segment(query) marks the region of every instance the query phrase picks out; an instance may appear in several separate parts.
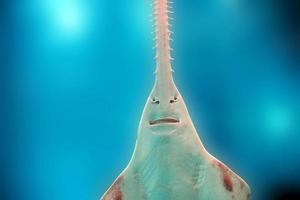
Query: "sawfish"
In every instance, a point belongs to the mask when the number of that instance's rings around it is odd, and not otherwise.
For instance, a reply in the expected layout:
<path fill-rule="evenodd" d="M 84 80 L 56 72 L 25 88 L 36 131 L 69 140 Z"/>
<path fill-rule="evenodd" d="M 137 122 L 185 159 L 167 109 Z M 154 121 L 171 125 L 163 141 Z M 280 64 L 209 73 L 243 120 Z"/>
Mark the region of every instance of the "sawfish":
<path fill-rule="evenodd" d="M 173 77 L 172 61 L 170 43 L 171 39 L 170 22 L 170 14 L 171 3 L 167 0 L 153 0 L 155 28 L 156 52 L 156 65 L 154 86 L 148 98 L 144 108 L 138 129 L 137 139 L 133 155 L 128 165 L 103 195 L 100 200 L 234 200 L 248 200 L 250 196 L 250 188 L 246 182 L 223 163 L 207 152 L 200 139 L 191 119 L 184 101 L 175 84 Z"/>

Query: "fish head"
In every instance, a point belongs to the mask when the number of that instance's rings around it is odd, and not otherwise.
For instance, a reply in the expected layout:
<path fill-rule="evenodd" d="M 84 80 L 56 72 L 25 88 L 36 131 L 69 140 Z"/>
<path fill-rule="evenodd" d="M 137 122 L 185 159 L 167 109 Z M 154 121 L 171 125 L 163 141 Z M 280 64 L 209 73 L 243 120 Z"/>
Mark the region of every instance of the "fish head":
<path fill-rule="evenodd" d="M 148 133 L 156 135 L 170 135 L 175 133 L 190 125 L 191 125 L 189 114 L 183 99 L 176 86 L 172 78 L 168 81 L 162 81 L 156 80 L 153 88 L 148 98 L 144 109 L 139 128 L 140 132 L 144 133 Z"/>

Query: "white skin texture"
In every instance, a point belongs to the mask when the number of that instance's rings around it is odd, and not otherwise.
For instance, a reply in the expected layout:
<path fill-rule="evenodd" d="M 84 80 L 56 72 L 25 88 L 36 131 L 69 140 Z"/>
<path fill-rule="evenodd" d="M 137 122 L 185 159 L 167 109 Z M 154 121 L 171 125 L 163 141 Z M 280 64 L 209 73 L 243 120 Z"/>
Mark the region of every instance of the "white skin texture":
<path fill-rule="evenodd" d="M 178 91 L 173 81 L 164 82 L 165 87 L 161 88 L 158 79 L 147 101 L 141 120 L 138 132 L 138 137 L 134 153 L 132 159 L 127 167 L 118 178 L 118 179 L 104 195 L 101 199 L 132 200 L 146 199 L 153 200 L 167 200 L 171 199 L 186 200 L 227 200 L 231 199 L 246 200 L 249 198 L 250 192 L 249 186 L 238 176 L 227 167 L 208 153 L 203 146 L 191 120 L 182 97 Z M 160 119 L 176 119 L 173 120 L 151 125 L 151 122 Z"/>
<path fill-rule="evenodd" d="M 155 3 L 157 14 L 157 57 L 156 78 L 154 86 L 147 101 L 139 124 L 137 141 L 133 155 L 128 165 L 102 197 L 101 200 L 233 200 L 248 200 L 250 195 L 250 189 L 246 182 L 237 175 L 221 162 L 208 153 L 203 146 L 191 119 L 183 99 L 173 81 L 171 64 L 170 60 L 168 28 L 165 26 L 168 24 L 166 11 L 167 0 L 156 0 Z"/>

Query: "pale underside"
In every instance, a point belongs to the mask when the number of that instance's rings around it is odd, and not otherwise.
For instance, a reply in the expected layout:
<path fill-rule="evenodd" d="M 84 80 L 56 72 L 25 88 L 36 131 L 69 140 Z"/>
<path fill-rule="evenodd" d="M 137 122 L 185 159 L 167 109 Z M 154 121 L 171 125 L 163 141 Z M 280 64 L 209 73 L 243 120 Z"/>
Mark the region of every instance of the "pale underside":
<path fill-rule="evenodd" d="M 208 153 L 202 144 L 188 112 L 182 97 L 176 87 L 172 75 L 170 48 L 169 42 L 170 38 L 168 10 L 169 4 L 168 0 L 154 0 L 156 28 L 157 56 L 156 78 L 154 86 L 145 106 L 139 127 L 137 140 L 134 152 L 130 162 L 126 168 L 101 198 L 101 200 L 230 200 L 234 199 L 239 200 L 245 200 L 249 199 L 250 193 L 250 188 L 243 180 L 226 166 Z"/>
<path fill-rule="evenodd" d="M 179 99 L 176 104 L 156 107 L 151 103 L 149 98 L 144 111 L 140 124 L 137 142 L 133 156 L 129 164 L 103 196 L 101 200 L 201 200 L 245 200 L 249 199 L 250 193 L 249 186 L 237 175 L 221 162 L 209 154 L 204 148 L 189 116 L 182 98 L 174 85 L 169 90 L 175 90 Z M 180 121 L 179 125 L 167 124 L 159 124 L 154 127 L 147 122 L 153 116 L 167 116 L 177 116 Z M 157 91 L 155 86 L 151 95 Z"/>
<path fill-rule="evenodd" d="M 129 166 L 117 179 L 101 199 L 104 200 L 230 200 L 234 199 L 239 200 L 248 200 L 250 196 L 250 190 L 247 184 L 238 176 L 222 163 L 208 154 L 204 155 L 182 155 L 182 159 L 181 163 L 175 166 L 162 163 L 171 162 L 172 158 L 167 155 L 154 155 L 159 153 L 154 150 L 153 155 L 149 155 L 142 166 Z M 158 159 L 152 156 L 160 157 Z"/>

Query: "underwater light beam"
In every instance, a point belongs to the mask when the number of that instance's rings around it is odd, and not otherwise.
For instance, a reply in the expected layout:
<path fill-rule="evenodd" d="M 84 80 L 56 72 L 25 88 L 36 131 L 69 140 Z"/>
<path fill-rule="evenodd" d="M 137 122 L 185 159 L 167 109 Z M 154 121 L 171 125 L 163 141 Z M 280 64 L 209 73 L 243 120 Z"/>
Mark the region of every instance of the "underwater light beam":
<path fill-rule="evenodd" d="M 60 28 L 60 30 L 66 33 L 77 33 L 81 32 L 84 28 L 84 14 L 80 7 L 73 4 L 68 5 L 67 3 L 67 5 L 63 5 L 58 8 L 57 13 L 57 22 Z"/>
<path fill-rule="evenodd" d="M 84 4 L 76 1 L 50 1 L 52 2 L 48 2 L 44 5 L 47 10 L 48 15 L 50 20 L 50 24 L 53 28 L 52 30 L 54 31 L 55 35 L 62 36 L 68 38 L 78 37 L 83 35 L 87 30 L 88 20 L 88 16 L 90 12 Z"/>

